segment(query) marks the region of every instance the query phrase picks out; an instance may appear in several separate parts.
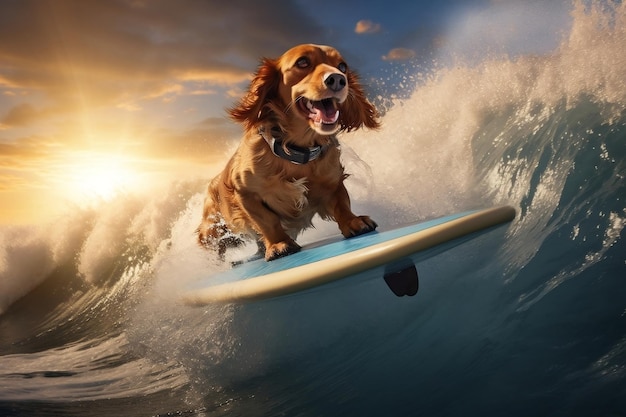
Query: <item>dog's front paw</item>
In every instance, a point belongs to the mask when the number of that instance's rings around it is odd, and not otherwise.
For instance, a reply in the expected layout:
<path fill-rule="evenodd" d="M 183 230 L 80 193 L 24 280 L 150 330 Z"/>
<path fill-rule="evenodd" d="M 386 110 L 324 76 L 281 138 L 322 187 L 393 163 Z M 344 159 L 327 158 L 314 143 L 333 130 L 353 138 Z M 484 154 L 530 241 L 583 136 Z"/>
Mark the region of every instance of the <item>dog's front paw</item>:
<path fill-rule="evenodd" d="M 340 225 L 340 229 L 344 237 L 348 238 L 361 235 L 375 230 L 378 226 L 376 222 L 372 220 L 369 216 L 359 216 L 353 218 L 350 222 L 344 225 Z"/>
<path fill-rule="evenodd" d="M 224 260 L 224 256 L 227 249 L 241 246 L 245 243 L 243 235 L 236 234 L 230 231 L 223 221 L 221 222 L 212 223 L 207 220 L 200 225 L 196 231 L 199 245 L 204 248 L 217 251 L 221 260 Z"/>
<path fill-rule="evenodd" d="M 265 260 L 270 261 L 298 252 L 302 249 L 295 241 L 291 240 L 289 241 L 285 241 L 266 245 Z"/>

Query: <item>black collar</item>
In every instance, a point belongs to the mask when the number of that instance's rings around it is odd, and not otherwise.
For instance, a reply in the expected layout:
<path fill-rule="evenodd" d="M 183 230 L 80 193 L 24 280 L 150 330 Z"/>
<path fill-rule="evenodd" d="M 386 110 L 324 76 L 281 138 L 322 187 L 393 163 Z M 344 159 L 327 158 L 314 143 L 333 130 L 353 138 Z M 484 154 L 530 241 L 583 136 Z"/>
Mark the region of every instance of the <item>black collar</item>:
<path fill-rule="evenodd" d="M 280 158 L 287 160 L 295 164 L 306 164 L 321 157 L 323 154 L 331 145 L 321 145 L 305 148 L 284 143 L 279 137 L 282 132 L 276 127 L 272 128 L 269 133 L 261 126 L 259 133 L 268 144 L 273 154 Z M 335 144 L 336 140 L 333 135 L 331 139 L 331 144 Z"/>

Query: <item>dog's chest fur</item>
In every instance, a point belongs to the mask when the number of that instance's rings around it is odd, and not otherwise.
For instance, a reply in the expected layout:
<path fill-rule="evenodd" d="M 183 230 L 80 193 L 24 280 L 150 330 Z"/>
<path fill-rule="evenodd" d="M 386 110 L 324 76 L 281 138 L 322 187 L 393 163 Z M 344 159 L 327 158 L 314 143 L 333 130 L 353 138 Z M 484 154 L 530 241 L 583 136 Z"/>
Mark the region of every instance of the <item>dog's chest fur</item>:
<path fill-rule="evenodd" d="M 268 148 L 261 147 L 255 158 L 247 159 L 254 161 L 252 165 L 241 171 L 239 177 L 240 187 L 258 195 L 266 206 L 280 216 L 284 223 L 292 224 L 293 228 L 308 227 L 312 218 L 316 213 L 325 219 L 331 216 L 326 211 L 328 200 L 334 195 L 334 190 L 340 185 L 344 178 L 344 172 L 340 160 L 340 152 L 338 147 L 330 147 L 320 159 L 302 165 L 298 165 L 281 159 L 271 153 Z"/>

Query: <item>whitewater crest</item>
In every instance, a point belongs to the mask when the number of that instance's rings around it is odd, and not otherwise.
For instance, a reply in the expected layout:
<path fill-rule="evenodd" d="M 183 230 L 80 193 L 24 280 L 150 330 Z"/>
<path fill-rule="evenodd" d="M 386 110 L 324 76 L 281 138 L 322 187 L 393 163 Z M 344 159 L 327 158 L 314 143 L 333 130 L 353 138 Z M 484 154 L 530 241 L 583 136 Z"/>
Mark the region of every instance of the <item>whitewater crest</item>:
<path fill-rule="evenodd" d="M 157 194 L 157 198 L 143 195 L 121 195 L 109 204 L 100 206 L 97 210 L 89 208 L 78 209 L 50 224 L 37 226 L 9 226 L 0 230 L 0 313 L 4 311 L 14 302 L 55 274 L 74 275 L 68 282 L 77 281 L 78 285 L 97 290 L 117 285 L 117 290 L 133 288 L 137 281 L 150 278 L 159 249 L 171 245 L 172 226 L 182 216 L 189 204 L 196 204 L 190 197 L 198 192 L 200 181 L 172 182 L 167 192 Z M 193 230 L 188 233 L 193 238 Z"/>

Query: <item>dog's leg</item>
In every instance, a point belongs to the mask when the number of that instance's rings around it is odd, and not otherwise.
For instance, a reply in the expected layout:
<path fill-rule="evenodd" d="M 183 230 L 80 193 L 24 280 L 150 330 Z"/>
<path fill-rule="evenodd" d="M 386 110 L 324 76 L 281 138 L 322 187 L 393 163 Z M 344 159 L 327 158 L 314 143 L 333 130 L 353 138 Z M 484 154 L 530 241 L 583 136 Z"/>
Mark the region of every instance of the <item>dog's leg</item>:
<path fill-rule="evenodd" d="M 330 211 L 337 222 L 340 230 L 344 237 L 348 238 L 356 236 L 375 230 L 378 225 L 368 216 L 357 216 L 351 211 L 349 195 L 343 183 L 340 183 L 335 193 L 334 197 L 330 202 Z"/>
<path fill-rule="evenodd" d="M 202 221 L 196 230 L 199 244 L 203 247 L 217 251 L 219 258 L 223 261 L 227 249 L 241 246 L 245 243 L 242 235 L 233 233 L 229 228 L 224 218 L 216 206 L 215 202 L 217 199 L 217 192 L 214 185 L 214 180 L 209 187 L 207 196 L 204 202 Z"/>
<path fill-rule="evenodd" d="M 247 214 L 254 224 L 258 233 L 262 235 L 265 248 L 265 260 L 269 261 L 298 252 L 302 249 L 292 238 L 288 236 L 281 224 L 279 216 L 270 209 L 261 199 L 258 195 L 251 193 L 239 193 L 239 197 L 241 202 L 241 206 L 244 207 Z"/>
<path fill-rule="evenodd" d="M 224 256 L 227 249 L 242 246 L 245 242 L 242 235 L 238 235 L 232 232 L 227 226 L 221 216 L 217 215 L 210 215 L 212 216 L 205 217 L 196 231 L 198 235 L 198 243 L 204 248 L 216 250 L 220 259 L 224 261 Z"/>

